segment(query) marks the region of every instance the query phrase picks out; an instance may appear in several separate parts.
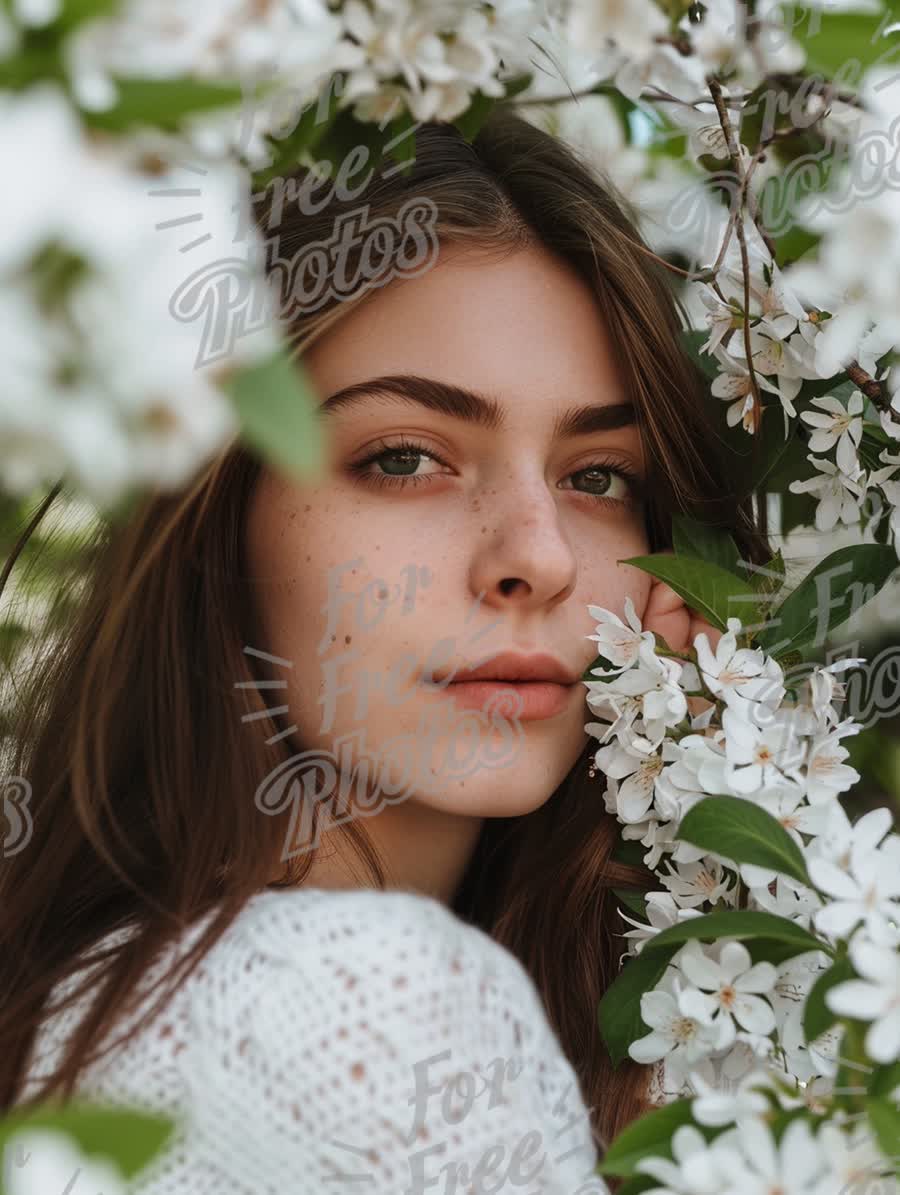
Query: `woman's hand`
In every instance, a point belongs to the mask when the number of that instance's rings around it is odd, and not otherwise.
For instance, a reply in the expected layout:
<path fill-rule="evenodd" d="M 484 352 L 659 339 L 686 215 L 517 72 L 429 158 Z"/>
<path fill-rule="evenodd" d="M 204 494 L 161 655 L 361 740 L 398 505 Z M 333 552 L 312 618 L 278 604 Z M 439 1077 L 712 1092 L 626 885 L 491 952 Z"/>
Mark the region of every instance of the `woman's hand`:
<path fill-rule="evenodd" d="M 706 631 L 713 651 L 723 633 L 713 626 L 699 613 L 686 605 L 684 601 L 669 585 L 655 577 L 651 577 L 652 585 L 642 619 L 642 627 L 663 637 L 668 645 L 675 651 L 685 651 L 692 647 L 695 636 Z"/>

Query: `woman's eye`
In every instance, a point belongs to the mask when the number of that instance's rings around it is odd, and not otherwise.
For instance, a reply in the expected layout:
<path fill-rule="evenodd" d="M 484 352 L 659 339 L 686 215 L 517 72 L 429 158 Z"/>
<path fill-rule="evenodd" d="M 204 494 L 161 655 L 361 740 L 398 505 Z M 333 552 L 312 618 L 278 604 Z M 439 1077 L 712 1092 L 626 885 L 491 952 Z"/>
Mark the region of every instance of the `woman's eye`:
<path fill-rule="evenodd" d="M 351 466 L 351 472 L 367 481 L 382 485 L 396 485 L 413 484 L 429 480 L 434 474 L 421 474 L 416 472 L 422 459 L 429 460 L 442 465 L 446 463 L 436 455 L 428 451 L 421 445 L 406 442 L 393 446 L 380 446 L 365 458 Z M 384 468 L 384 472 L 377 472 L 373 467 Z"/>
<path fill-rule="evenodd" d="M 442 466 L 447 464 L 441 457 L 421 444 L 404 441 L 396 445 L 380 444 L 366 457 L 350 466 L 351 473 L 365 482 L 384 487 L 405 487 L 411 485 L 426 484 L 442 473 L 438 472 L 423 473 L 419 471 L 423 461 Z M 640 482 L 635 473 L 621 465 L 598 462 L 570 473 L 566 479 L 581 479 L 581 486 L 574 491 L 596 500 L 598 504 L 615 505 L 639 500 Z"/>
<path fill-rule="evenodd" d="M 573 479 L 580 478 L 586 489 L 577 491 L 592 497 L 613 501 L 628 502 L 634 495 L 635 475 L 620 467 L 616 468 L 605 465 L 594 465 L 574 472 L 568 476 Z"/>

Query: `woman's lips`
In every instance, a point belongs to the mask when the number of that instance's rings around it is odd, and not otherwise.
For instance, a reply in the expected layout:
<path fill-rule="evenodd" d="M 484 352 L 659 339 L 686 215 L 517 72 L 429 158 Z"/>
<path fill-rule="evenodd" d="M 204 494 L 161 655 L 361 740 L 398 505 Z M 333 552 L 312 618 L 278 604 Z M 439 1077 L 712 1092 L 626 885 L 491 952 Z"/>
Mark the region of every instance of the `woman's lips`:
<path fill-rule="evenodd" d="M 425 683 L 425 689 L 450 696 L 460 708 L 481 709 L 492 696 L 512 689 L 521 699 L 521 710 L 517 713 L 513 710 L 509 716 L 521 720 L 535 720 L 554 716 L 566 709 L 574 691 L 578 688 L 577 684 L 569 685 L 546 681 L 513 681 L 482 680 L 454 682 L 441 686 Z"/>

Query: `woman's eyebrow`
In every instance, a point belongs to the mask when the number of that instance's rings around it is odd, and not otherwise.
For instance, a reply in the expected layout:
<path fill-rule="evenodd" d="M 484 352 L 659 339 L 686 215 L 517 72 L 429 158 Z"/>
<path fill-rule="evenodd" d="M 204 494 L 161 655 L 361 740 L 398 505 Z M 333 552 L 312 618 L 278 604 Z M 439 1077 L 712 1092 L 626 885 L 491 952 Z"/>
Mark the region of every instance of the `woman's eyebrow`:
<path fill-rule="evenodd" d="M 371 401 L 399 399 L 406 403 L 455 418 L 487 431 L 501 431 L 505 426 L 505 413 L 501 404 L 489 396 L 467 388 L 419 375 L 391 374 L 352 384 L 327 397 L 317 408 L 317 413 L 323 417 Z M 630 402 L 572 407 L 556 419 L 553 431 L 554 438 L 570 438 L 627 426 L 635 422 L 635 410 Z"/>

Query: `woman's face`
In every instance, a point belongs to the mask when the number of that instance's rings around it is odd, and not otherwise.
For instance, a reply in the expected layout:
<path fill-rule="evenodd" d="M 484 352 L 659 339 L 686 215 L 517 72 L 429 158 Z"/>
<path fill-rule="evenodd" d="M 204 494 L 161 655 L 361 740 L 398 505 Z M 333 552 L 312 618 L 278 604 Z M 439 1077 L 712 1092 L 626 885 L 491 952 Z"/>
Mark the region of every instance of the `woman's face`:
<path fill-rule="evenodd" d="M 621 613 L 627 595 L 642 614 L 650 589 L 650 576 L 617 560 L 649 551 L 637 489 L 625 474 L 643 477 L 644 463 L 639 435 L 628 410 L 589 431 L 585 413 L 576 428 L 557 428 L 571 410 L 589 408 L 601 418 L 626 401 L 616 358 L 593 296 L 574 272 L 544 248 L 521 249 L 502 259 L 457 246 L 442 248 L 437 264 L 415 279 L 392 281 L 328 331 L 303 358 L 315 386 L 330 451 L 326 474 L 312 485 L 263 471 L 249 511 L 247 554 L 266 640 L 254 646 L 293 663 L 275 671 L 289 686 L 270 705 L 287 704 L 298 751 L 332 753 L 347 774 L 369 762 L 369 794 L 392 759 L 393 796 L 436 811 L 477 817 L 525 815 L 542 805 L 570 770 L 587 740 L 583 725 L 592 718 L 580 680 L 562 691 L 561 709 L 547 717 L 517 717 L 515 696 L 508 695 L 498 718 L 456 702 L 453 689 L 426 688 L 427 680 L 507 653 L 549 653 L 578 678 L 596 656 L 590 603 Z M 405 398 L 374 382 L 389 375 L 429 381 L 427 392 L 408 380 Z M 355 396 L 326 410 L 325 402 L 352 385 Z M 497 418 L 483 419 L 483 404 L 466 390 L 490 400 Z"/>

